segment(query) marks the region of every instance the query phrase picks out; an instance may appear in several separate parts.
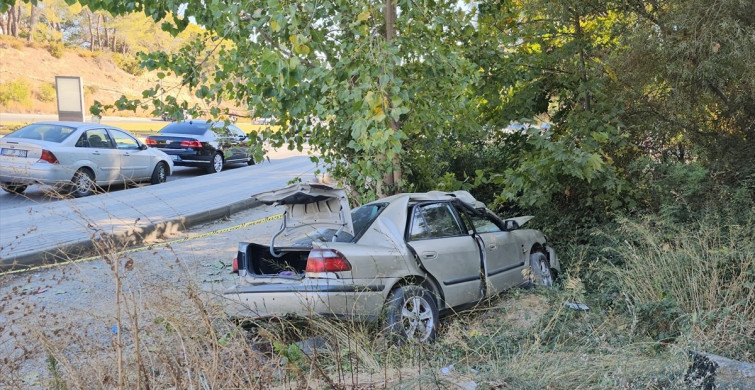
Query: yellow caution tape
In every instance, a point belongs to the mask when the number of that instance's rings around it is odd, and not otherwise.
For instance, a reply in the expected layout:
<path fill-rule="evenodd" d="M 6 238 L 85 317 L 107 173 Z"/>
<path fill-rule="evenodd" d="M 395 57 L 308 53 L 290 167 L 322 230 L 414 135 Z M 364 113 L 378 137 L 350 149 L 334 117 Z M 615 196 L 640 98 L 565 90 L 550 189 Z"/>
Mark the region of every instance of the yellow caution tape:
<path fill-rule="evenodd" d="M 220 234 L 236 230 L 255 225 L 261 224 L 282 218 L 283 214 L 275 215 L 256 220 L 233 226 L 216 230 L 201 234 L 163 242 L 159 243 L 151 244 L 116 252 L 119 255 L 127 254 L 149 249 L 176 244 Z M 0 273 L 0 276 L 26 272 L 45 269 L 94 260 L 103 256 L 91 256 L 88 257 L 62 262 L 9 271 Z"/>

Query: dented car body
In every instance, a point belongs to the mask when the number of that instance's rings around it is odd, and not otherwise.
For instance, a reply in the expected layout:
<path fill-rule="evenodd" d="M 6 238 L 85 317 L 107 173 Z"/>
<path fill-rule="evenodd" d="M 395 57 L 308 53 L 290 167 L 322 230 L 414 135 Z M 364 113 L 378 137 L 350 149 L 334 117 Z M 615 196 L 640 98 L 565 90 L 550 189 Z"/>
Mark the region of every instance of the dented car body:
<path fill-rule="evenodd" d="M 297 184 L 278 190 L 253 196 L 263 203 L 285 206 L 282 228 L 269 243 L 241 242 L 237 253 L 238 283 L 224 293 L 227 312 L 234 317 L 263 317 L 293 315 L 307 317 L 317 315 L 332 316 L 360 321 L 382 320 L 393 335 L 405 340 L 428 341 L 435 337 L 440 312 L 469 305 L 518 285 L 529 283 L 551 285 L 556 271 L 560 269 L 555 252 L 547 246 L 545 236 L 540 231 L 520 228 L 530 217 L 501 220 L 465 191 L 400 194 L 381 199 L 351 210 L 344 190 L 316 184 Z"/>

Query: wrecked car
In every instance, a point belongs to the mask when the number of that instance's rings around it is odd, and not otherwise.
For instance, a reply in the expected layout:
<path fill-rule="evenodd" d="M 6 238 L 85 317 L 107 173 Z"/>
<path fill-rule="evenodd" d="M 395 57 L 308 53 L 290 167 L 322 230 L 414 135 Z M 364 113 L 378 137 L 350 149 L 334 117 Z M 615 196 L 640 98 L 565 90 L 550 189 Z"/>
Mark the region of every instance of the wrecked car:
<path fill-rule="evenodd" d="M 398 342 L 410 341 L 427 342 L 436 338 L 440 313 L 469 306 L 512 287 L 527 284 L 551 285 L 560 267 L 555 251 L 546 244 L 546 238 L 540 231 L 520 228 L 531 216 L 502 220 L 466 191 L 447 192 L 403 193 L 378 200 L 351 210 L 344 190 L 325 185 L 299 183 L 277 190 L 253 195 L 263 204 L 285 206 L 281 228 L 268 243 L 240 242 L 233 269 L 238 273 L 238 283 L 224 292 L 226 313 L 235 318 L 255 318 L 293 315 L 302 317 L 329 316 L 358 321 L 380 321 L 390 337 Z"/>

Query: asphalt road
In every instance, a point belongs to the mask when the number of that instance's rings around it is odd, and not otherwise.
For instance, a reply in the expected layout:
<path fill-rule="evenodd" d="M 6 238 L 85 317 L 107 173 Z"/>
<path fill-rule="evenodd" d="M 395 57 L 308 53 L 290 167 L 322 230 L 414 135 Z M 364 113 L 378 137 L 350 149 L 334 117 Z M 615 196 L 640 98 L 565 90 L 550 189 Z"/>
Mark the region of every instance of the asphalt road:
<path fill-rule="evenodd" d="M 61 200 L 60 195 L 54 191 L 51 186 L 37 185 L 33 185 L 28 187 L 26 191 L 20 195 L 8 193 L 4 191 L 0 191 L 0 211 L 20 207 L 27 207 Z M 186 167 L 174 167 L 174 173 L 168 177 L 168 182 L 204 175 L 206 174 L 204 170 L 200 168 Z M 121 184 L 111 186 L 106 190 L 110 192 L 120 191 L 130 188 Z M 244 165 L 228 166 L 223 169 L 228 170 L 242 169 L 248 166 Z M 148 184 L 138 184 L 138 186 L 150 185 Z"/>
<path fill-rule="evenodd" d="M 53 192 L 51 186 L 33 185 L 28 188 L 22 195 L 11 194 L 4 191 L 0 190 L 0 211 L 20 207 L 27 207 L 54 202 L 61 200 L 60 196 Z M 194 177 L 206 175 L 205 171 L 201 168 L 185 167 L 174 167 L 174 173 L 168 177 L 168 182 L 171 182 Z M 296 151 L 280 150 L 268 150 L 267 157 L 271 159 L 280 159 L 300 155 L 305 155 L 309 150 L 308 148 L 301 153 Z M 223 171 L 249 168 L 244 164 L 232 165 L 224 167 Z M 106 189 L 110 192 L 120 191 L 133 187 L 126 187 L 123 185 L 114 185 Z M 150 184 L 140 184 L 140 186 L 148 185 Z"/>

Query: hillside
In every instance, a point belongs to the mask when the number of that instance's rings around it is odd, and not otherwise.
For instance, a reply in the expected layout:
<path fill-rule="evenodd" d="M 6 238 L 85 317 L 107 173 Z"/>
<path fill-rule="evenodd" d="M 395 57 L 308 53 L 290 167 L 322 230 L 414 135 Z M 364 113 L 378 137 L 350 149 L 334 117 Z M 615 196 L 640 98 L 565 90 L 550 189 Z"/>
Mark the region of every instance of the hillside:
<path fill-rule="evenodd" d="M 0 82 L 6 90 L 9 84 L 24 85 L 27 98 L 10 99 L 4 103 L 0 98 L 0 112 L 17 113 L 56 113 L 56 104 L 53 90 L 51 96 L 50 87 L 54 86 L 55 76 L 81 76 L 84 83 L 85 104 L 88 108 L 96 99 L 104 104 L 110 104 L 122 95 L 129 97 L 139 97 L 143 90 L 153 86 L 159 81 L 153 72 L 145 72 L 139 76 L 135 76 L 121 69 L 116 63 L 116 55 L 108 52 L 92 52 L 76 48 L 63 48 L 59 59 L 52 55 L 54 51 L 40 44 L 29 44 L 24 40 L 6 36 L 0 36 L 0 58 L 4 58 L 0 65 Z M 171 90 L 170 86 L 177 85 L 177 79 L 165 78 L 164 84 L 169 92 L 180 99 L 186 99 L 190 97 L 186 90 L 181 91 Z M 134 113 L 120 112 L 115 115 L 129 116 Z"/>

